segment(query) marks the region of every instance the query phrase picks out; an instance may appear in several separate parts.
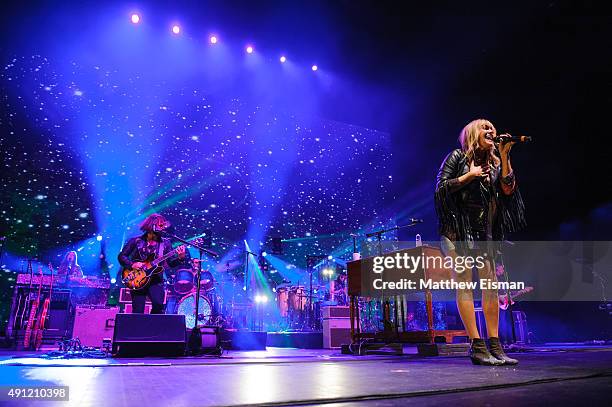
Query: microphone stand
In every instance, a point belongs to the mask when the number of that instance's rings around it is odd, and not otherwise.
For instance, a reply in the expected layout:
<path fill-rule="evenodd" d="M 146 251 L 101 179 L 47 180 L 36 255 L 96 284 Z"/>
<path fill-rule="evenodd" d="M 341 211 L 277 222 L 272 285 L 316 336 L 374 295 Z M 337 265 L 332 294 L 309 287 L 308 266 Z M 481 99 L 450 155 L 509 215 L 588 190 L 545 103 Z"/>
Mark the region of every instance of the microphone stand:
<path fill-rule="evenodd" d="M 249 273 L 249 255 L 251 255 L 255 257 L 259 257 L 257 254 L 245 249 L 245 266 L 244 287 L 246 292 L 247 298 L 250 302 L 251 298 L 250 296 Z M 248 314 L 247 314 L 245 321 L 245 325 L 247 325 L 247 330 L 250 322 L 246 320 L 247 318 L 248 320 Z M 255 327 L 253 322 L 253 324 L 253 330 Z"/>
<path fill-rule="evenodd" d="M 202 344 L 201 341 L 202 335 L 199 325 L 198 327 L 199 313 L 200 287 L 201 283 L 201 264 L 203 253 L 206 253 L 212 257 L 218 257 L 218 253 L 203 247 L 198 244 L 188 241 L 164 230 L 160 230 L 161 234 L 174 239 L 184 244 L 192 247 L 198 249 L 199 252 L 200 268 L 197 273 L 196 297 L 194 315 L 194 327 L 192 328 L 188 342 L 188 352 L 193 355 L 201 354 L 201 348 Z"/>

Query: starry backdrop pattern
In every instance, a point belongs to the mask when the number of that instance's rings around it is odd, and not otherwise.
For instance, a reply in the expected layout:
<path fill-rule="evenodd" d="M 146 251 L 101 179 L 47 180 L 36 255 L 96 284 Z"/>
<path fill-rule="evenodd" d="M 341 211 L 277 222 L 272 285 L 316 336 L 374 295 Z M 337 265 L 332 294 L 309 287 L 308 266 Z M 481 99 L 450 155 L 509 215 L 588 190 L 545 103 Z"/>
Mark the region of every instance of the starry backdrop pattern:
<path fill-rule="evenodd" d="M 92 238 L 100 234 L 107 244 L 108 258 L 112 264 L 125 238 L 138 234 L 137 225 L 147 213 L 162 212 L 174 225 L 173 231 L 180 236 L 194 236 L 209 230 L 219 251 L 228 252 L 232 247 L 237 257 L 244 239 L 256 250 L 264 249 L 272 236 L 286 240 L 285 255 L 288 262 L 303 263 L 305 254 L 330 253 L 349 240 L 349 233 L 389 223 L 383 209 L 391 200 L 391 155 L 388 133 L 289 112 L 281 107 L 263 104 L 239 95 L 210 94 L 188 80 L 150 81 L 145 75 L 131 74 L 97 65 L 53 61 L 39 55 L 16 57 L 3 65 L 0 74 L 0 144 L 3 154 L 0 184 L 2 199 L 0 231 L 7 239 L 4 267 L 14 270 L 17 266 L 6 262 L 30 256 L 54 260 L 70 249 L 83 250 L 96 258 L 99 248 Z M 95 274 L 95 262 L 84 273 Z M 350 252 L 349 244 L 341 251 Z"/>

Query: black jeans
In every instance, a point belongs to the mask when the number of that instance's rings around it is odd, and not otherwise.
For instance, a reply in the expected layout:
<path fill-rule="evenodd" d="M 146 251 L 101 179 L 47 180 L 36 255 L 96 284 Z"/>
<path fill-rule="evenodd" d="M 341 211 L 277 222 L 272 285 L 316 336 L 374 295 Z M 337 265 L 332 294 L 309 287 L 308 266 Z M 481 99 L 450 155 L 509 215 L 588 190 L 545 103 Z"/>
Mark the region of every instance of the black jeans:
<path fill-rule="evenodd" d="M 132 290 L 131 294 L 132 298 L 132 313 L 144 313 L 145 309 L 145 304 L 147 295 L 150 299 L 152 304 L 151 314 L 164 314 L 164 289 L 163 282 L 152 284 L 141 290 L 136 291 Z"/>

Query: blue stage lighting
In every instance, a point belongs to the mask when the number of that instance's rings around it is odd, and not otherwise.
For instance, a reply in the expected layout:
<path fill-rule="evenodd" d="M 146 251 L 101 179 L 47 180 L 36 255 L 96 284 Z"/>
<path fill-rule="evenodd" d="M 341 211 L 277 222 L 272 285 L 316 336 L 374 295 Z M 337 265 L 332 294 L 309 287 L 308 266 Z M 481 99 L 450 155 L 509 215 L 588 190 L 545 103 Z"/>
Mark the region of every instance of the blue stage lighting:
<path fill-rule="evenodd" d="M 180 32 L 181 31 L 180 26 L 177 25 L 173 25 L 172 30 L 172 32 L 176 35 L 178 35 Z"/>
<path fill-rule="evenodd" d="M 312 71 L 316 71 L 318 70 L 318 66 L 316 65 L 312 65 Z"/>
<path fill-rule="evenodd" d="M 248 54 L 252 54 L 254 51 L 254 50 L 253 46 L 250 45 L 246 47 L 246 51 Z"/>
<path fill-rule="evenodd" d="M 216 44 L 218 41 L 218 39 L 216 35 L 211 35 L 209 39 L 210 43 L 212 44 Z"/>
<path fill-rule="evenodd" d="M 135 13 L 134 12 L 131 16 L 131 21 L 133 24 L 137 24 L 139 23 L 141 18 L 140 18 L 139 14 Z"/>
<path fill-rule="evenodd" d="M 283 63 L 287 62 L 286 61 L 286 57 L 285 56 L 281 56 L 280 58 L 280 62 Z"/>

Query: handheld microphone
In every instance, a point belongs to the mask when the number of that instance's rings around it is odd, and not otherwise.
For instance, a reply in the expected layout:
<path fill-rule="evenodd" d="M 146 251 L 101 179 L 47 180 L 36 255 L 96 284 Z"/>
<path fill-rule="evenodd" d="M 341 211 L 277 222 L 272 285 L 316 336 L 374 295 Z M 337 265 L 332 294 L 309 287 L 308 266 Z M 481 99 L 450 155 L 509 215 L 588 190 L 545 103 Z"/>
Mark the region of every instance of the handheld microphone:
<path fill-rule="evenodd" d="M 497 143 L 516 142 L 523 143 L 532 141 L 532 138 L 528 136 L 516 136 L 504 135 L 500 135 L 493 138 L 493 141 Z"/>
<path fill-rule="evenodd" d="M 420 219 L 410 218 L 410 222 L 413 223 L 422 223 L 424 222 L 423 219 Z"/>

